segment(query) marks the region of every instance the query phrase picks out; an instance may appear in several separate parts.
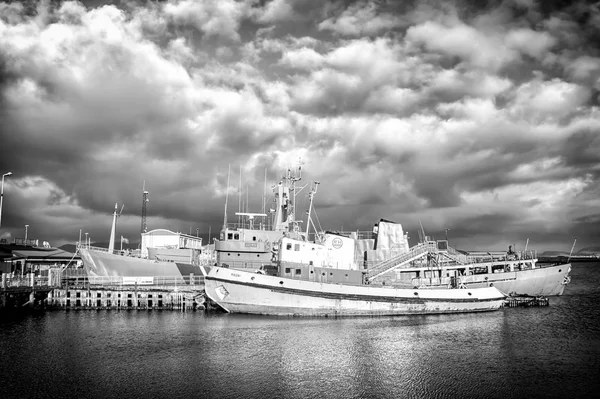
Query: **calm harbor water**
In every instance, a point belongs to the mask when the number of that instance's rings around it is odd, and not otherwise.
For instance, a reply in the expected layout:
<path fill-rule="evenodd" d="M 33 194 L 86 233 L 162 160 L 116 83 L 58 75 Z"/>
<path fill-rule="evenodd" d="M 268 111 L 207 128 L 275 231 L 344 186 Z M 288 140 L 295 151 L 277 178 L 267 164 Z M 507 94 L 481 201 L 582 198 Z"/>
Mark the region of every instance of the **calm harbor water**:
<path fill-rule="evenodd" d="M 155 311 L 56 311 L 14 315 L 0 314 L 0 398 L 112 398 L 116 397 L 231 398 L 456 398 L 538 398 L 595 397 L 600 390 L 600 263 L 576 263 L 564 296 L 551 298 L 549 308 L 507 308 L 494 313 L 374 318 L 329 319 L 280 318 L 197 312 Z"/>

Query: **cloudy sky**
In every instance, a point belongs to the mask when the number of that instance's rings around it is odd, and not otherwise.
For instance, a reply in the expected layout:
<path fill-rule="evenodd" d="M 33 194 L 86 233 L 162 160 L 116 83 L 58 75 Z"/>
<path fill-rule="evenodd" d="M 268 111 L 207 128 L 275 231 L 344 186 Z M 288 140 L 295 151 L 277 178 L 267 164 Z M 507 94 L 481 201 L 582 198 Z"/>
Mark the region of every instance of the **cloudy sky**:
<path fill-rule="evenodd" d="M 301 159 L 303 164 L 303 184 L 321 181 L 313 204 L 323 229 L 368 230 L 380 217 L 402 223 L 415 244 L 420 221 L 428 234 L 442 239 L 447 228 L 451 244 L 463 249 L 506 249 L 509 243 L 541 250 L 569 250 L 576 236 L 578 247 L 600 244 L 600 2 L 514 0 L 498 1 L 404 1 L 242 0 L 97 1 L 0 1 L 0 173 L 13 172 L 5 181 L 0 236 L 21 238 L 28 223 L 30 237 L 48 241 L 56 246 L 77 241 L 80 229 L 96 241 L 108 241 L 115 201 L 125 206 L 116 233 L 137 241 L 140 233 L 142 182 L 150 193 L 147 228 L 164 228 L 196 234 L 215 237 L 221 227 L 230 165 L 229 215 L 242 206 L 253 212 L 261 211 L 265 171 L 269 187 Z M 306 215 L 308 186 L 298 194 L 298 217 Z"/>

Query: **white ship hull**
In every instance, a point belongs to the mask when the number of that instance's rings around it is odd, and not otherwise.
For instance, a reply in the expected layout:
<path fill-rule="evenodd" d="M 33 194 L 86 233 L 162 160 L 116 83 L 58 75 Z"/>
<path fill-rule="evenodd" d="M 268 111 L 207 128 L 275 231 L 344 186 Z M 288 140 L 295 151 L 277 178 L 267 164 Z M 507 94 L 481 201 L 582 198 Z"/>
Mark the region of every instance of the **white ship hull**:
<path fill-rule="evenodd" d="M 129 256 L 125 256 L 99 251 L 80 248 L 79 253 L 88 276 L 97 277 L 172 277 L 183 276 L 187 277 L 193 274 L 200 276 L 201 272 L 199 266 L 192 265 L 186 263 L 152 260 Z"/>
<path fill-rule="evenodd" d="M 514 293 L 518 295 L 543 296 L 555 296 L 562 295 L 566 286 L 570 280 L 569 273 L 571 269 L 571 264 L 560 265 L 520 271 L 488 274 L 481 276 L 477 275 L 461 277 L 461 281 L 469 288 L 474 287 L 494 286 L 499 290 L 506 294 Z"/>
<path fill-rule="evenodd" d="M 474 289 L 404 289 L 323 283 L 290 279 L 216 267 L 212 267 L 205 275 L 205 285 L 206 295 L 227 312 L 285 316 L 368 316 L 432 314 L 473 312 L 497 310 L 502 306 L 505 296 L 494 287 L 489 287 Z"/>
<path fill-rule="evenodd" d="M 506 294 L 510 294 L 534 296 L 557 296 L 562 295 L 566 286 L 570 280 L 569 274 L 571 270 L 571 264 L 563 264 L 559 265 L 542 267 L 539 266 L 534 269 L 502 272 L 498 273 L 485 273 L 459 277 L 459 281 L 467 288 L 478 288 L 492 286 Z M 451 278 L 433 278 L 431 279 L 417 279 L 413 282 L 418 286 L 426 286 L 433 287 L 446 286 L 451 283 Z"/>

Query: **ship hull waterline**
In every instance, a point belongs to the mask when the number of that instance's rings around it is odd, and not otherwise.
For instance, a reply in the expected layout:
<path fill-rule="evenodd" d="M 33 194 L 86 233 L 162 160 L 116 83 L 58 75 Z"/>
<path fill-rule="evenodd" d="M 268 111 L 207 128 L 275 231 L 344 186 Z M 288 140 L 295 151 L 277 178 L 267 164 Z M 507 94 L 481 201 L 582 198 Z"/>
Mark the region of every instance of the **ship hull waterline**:
<path fill-rule="evenodd" d="M 205 294 L 226 312 L 281 316 L 379 316 L 412 315 L 477 312 L 498 310 L 503 304 L 505 296 L 494 287 L 489 287 L 474 289 L 405 289 L 333 284 L 290 279 L 212 266 L 205 276 Z"/>

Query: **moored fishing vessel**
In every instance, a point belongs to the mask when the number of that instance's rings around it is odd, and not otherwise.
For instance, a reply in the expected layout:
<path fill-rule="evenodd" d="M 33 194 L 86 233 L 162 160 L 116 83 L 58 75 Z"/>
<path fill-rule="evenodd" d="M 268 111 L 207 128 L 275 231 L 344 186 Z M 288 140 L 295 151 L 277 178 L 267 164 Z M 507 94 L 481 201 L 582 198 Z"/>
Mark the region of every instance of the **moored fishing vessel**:
<path fill-rule="evenodd" d="M 497 310 L 502 306 L 505 296 L 493 287 L 470 289 L 405 289 L 381 286 L 358 285 L 312 281 L 253 273 L 243 270 L 237 270 L 219 267 L 211 267 L 205 275 L 205 291 L 207 296 L 227 312 L 285 316 L 371 316 L 458 313 Z"/>
<path fill-rule="evenodd" d="M 471 289 L 451 289 L 447 287 L 431 289 L 400 288 L 383 284 L 372 284 L 364 267 L 364 259 L 356 256 L 360 249 L 367 247 L 377 241 L 369 238 L 350 237 L 328 232 L 316 234 L 314 241 L 308 241 L 308 227 L 306 233 L 295 230 L 285 232 L 278 243 L 279 250 L 276 254 L 276 267 L 272 276 L 261 270 L 254 273 L 249 269 L 236 269 L 218 266 L 207 268 L 201 267 L 205 274 L 205 290 L 207 297 L 228 312 L 296 316 L 368 316 L 455 313 L 497 310 L 502 306 L 505 296 L 494 287 L 487 287 Z M 309 194 L 310 202 L 307 225 L 311 223 L 312 200 L 316 191 L 316 186 Z"/>

